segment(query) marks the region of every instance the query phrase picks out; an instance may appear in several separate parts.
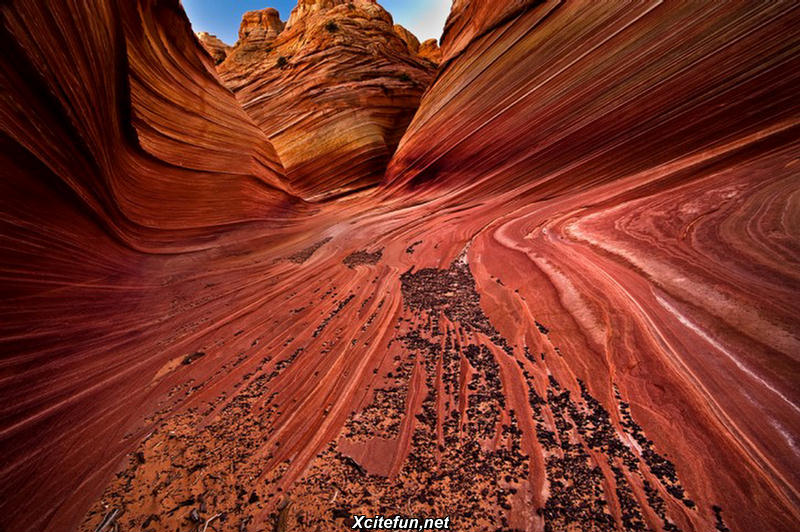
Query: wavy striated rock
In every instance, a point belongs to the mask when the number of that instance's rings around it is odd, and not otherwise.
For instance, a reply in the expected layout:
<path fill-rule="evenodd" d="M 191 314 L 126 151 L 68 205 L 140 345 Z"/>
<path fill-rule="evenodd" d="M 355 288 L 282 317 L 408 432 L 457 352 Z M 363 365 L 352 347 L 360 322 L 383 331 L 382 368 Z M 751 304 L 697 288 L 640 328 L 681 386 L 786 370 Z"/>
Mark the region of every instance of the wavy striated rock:
<path fill-rule="evenodd" d="M 103 4 L 78 7 L 72 15 L 72 4 L 49 11 L 34 3 L 24 6 L 16 2 L 2 7 L 5 39 L 13 53 L 7 54 L 4 81 L 6 86 L 4 130 L 21 148 L 37 158 L 117 237 L 137 246 L 149 246 L 164 238 L 175 239 L 158 230 L 169 229 L 196 232 L 248 219 L 269 219 L 277 213 L 286 214 L 292 202 L 278 157 L 271 144 L 219 82 L 210 61 L 201 51 L 177 2 L 144 2 L 137 13 L 135 5 L 113 9 Z M 35 25 L 39 20 L 64 20 L 58 28 L 64 44 L 34 53 L 42 38 Z M 97 31 L 84 37 L 75 29 L 81 25 L 97 25 Z M 165 56 L 171 57 L 169 69 L 161 63 Z"/>
<path fill-rule="evenodd" d="M 541 4 L 551 5 L 553 2 L 537 0 L 509 0 L 500 4 L 483 1 L 467 0 L 453 0 L 450 14 L 445 24 L 440 42 L 444 60 L 446 61 L 458 54 L 478 37 L 494 33 L 505 23 L 519 15 Z"/>
<path fill-rule="evenodd" d="M 433 73 L 433 65 L 415 57 L 394 30 L 391 16 L 373 1 L 363 0 L 352 2 L 334 0 L 321 2 L 299 2 L 283 30 L 267 49 L 261 49 L 257 55 L 242 57 L 235 48 L 229 59 L 220 66 L 220 73 L 225 82 L 277 149 L 288 179 L 296 191 L 305 198 L 316 200 L 369 186 L 378 182 Z"/>
<path fill-rule="evenodd" d="M 317 139 L 304 145 L 323 159 L 304 182 L 276 141 L 286 176 L 260 120 L 295 128 L 312 83 L 341 79 L 346 65 L 390 70 L 391 58 L 418 64 L 384 12 L 372 3 L 302 2 L 270 46 L 288 59 L 281 69 L 271 51 L 252 64 L 226 59 L 222 74 L 264 102 L 295 96 L 292 109 L 251 103 L 258 127 L 223 85 L 176 2 L 159 0 L 40 3 L 20 0 L 3 3 L 0 109 L 0 215 L 0 528 L 14 532 L 127 530 L 342 530 L 351 514 L 449 516 L 455 530 L 793 531 L 800 517 L 798 491 L 800 258 L 798 50 L 800 12 L 790 3 L 540 3 L 456 1 L 442 41 L 443 61 L 379 188 L 309 205 L 293 195 L 329 195 L 344 184 L 329 177 L 344 160 L 363 161 L 349 149 L 323 150 Z M 364 81 L 351 80 L 316 94 L 353 106 L 335 115 L 345 128 L 374 124 Z M 373 43 L 376 56 L 357 55 L 347 43 Z"/>
<path fill-rule="evenodd" d="M 203 47 L 211 56 L 215 64 L 219 64 L 225 60 L 231 51 L 232 47 L 221 41 L 217 36 L 204 32 L 199 32 L 196 34 L 198 39 Z"/>
<path fill-rule="evenodd" d="M 4 52 L 0 61 L 0 158 L 4 171 L 0 186 L 0 261 L 2 301 L 0 308 L 0 456 L 0 528 L 11 531 L 74 530 L 86 508 L 95 499 L 132 441 L 126 421 L 156 404 L 146 400 L 150 379 L 171 355 L 162 337 L 166 317 L 170 312 L 168 255 L 192 262 L 203 250 L 216 247 L 222 233 L 248 222 L 274 222 L 302 209 L 302 202 L 291 195 L 274 148 L 219 81 L 210 58 L 202 51 L 177 1 L 114 2 L 97 0 L 53 2 L 6 1 L 0 8 L 0 31 Z"/>
<path fill-rule="evenodd" d="M 589 461 L 602 468 L 607 485 L 616 487 L 616 503 L 606 494 L 610 511 L 619 503 L 624 526 L 626 505 L 631 507 L 627 529 L 663 527 L 669 521 L 684 530 L 716 527 L 787 529 L 798 509 L 796 436 L 798 432 L 798 348 L 796 246 L 786 246 L 798 233 L 781 219 L 796 208 L 799 107 L 791 102 L 798 83 L 796 54 L 787 52 L 800 41 L 796 30 L 798 11 L 785 4 L 551 4 L 509 5 L 506 13 L 492 11 L 486 2 L 457 2 L 441 42 L 446 64 L 425 96 L 387 172 L 386 200 L 409 194 L 443 212 L 465 211 L 479 271 L 510 288 L 489 288 L 488 315 L 506 316 L 504 336 L 522 346 L 534 315 L 549 345 L 558 345 L 557 360 L 613 405 L 611 381 L 627 394 L 651 439 L 667 450 L 683 488 L 667 486 L 667 505 L 654 504 L 649 495 L 656 483 L 624 469 L 605 471 L 604 458 Z M 544 524 L 557 528 L 581 521 L 573 495 L 542 497 Z M 660 523 L 649 518 L 682 496 L 698 504 Z M 545 469 L 564 466 L 561 456 L 544 451 Z M 710 507 L 725 508 L 725 526 L 717 523 Z M 546 363 L 558 382 L 571 379 Z M 544 420 L 540 437 L 552 430 Z M 660 470 L 642 456 L 651 472 Z M 753 489 L 743 498 L 742 485 Z"/>

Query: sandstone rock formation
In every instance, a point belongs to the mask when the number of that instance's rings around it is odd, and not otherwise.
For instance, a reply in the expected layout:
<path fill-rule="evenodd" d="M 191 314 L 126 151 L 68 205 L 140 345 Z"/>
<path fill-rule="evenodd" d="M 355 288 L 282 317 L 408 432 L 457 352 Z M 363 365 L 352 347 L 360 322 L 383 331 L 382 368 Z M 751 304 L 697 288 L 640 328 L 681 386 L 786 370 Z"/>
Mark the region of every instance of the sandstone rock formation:
<path fill-rule="evenodd" d="M 352 514 L 448 515 L 457 530 L 794 531 L 800 518 L 800 391 L 800 202 L 800 106 L 797 102 L 800 11 L 789 3 L 533 2 L 457 0 L 442 40 L 442 63 L 378 188 L 314 203 L 301 200 L 354 184 L 329 178 L 346 160 L 359 163 L 353 134 L 336 150 L 308 137 L 304 145 L 322 158 L 306 179 L 290 173 L 303 153 L 274 147 L 261 128 L 275 119 L 299 139 L 303 108 L 315 119 L 301 127 L 320 131 L 313 100 L 337 117 L 345 133 L 395 109 L 356 76 L 401 63 L 424 71 L 381 10 L 372 3 L 303 2 L 271 45 L 288 60 L 279 68 L 271 50 L 250 64 L 232 55 L 222 64 L 227 81 L 241 83 L 240 103 L 226 90 L 176 0 L 11 0 L 1 4 L 0 127 L 0 353 L 0 529 L 17 532 L 343 530 Z"/>
<path fill-rule="evenodd" d="M 0 30 L 4 51 L 0 60 L 0 114 L 2 179 L 0 184 L 2 297 L 0 335 L 2 362 L 0 421 L 0 526 L 5 530 L 75 530 L 86 507 L 102 492 L 100 488 L 131 441 L 120 429 L 139 404 L 145 411 L 155 404 L 146 400 L 150 370 L 170 349 L 154 348 L 169 311 L 167 278 L 149 277 L 166 265 L 166 256 L 188 256 L 217 246 L 222 233 L 249 224 L 277 223 L 303 210 L 303 202 L 291 194 L 274 148 L 219 80 L 209 56 L 202 51 L 178 2 L 158 0 L 124 2 L 75 0 L 54 3 L 15 1 L 0 5 Z"/>
<path fill-rule="evenodd" d="M 410 53 L 419 58 L 427 60 L 437 65 L 441 62 L 441 53 L 436 39 L 428 39 L 421 44 L 415 35 L 401 25 L 394 25 L 394 32 L 406 43 Z"/>
<path fill-rule="evenodd" d="M 280 18 L 279 12 L 273 8 L 267 8 L 262 10 L 251 11 L 244 14 L 239 29 L 239 39 L 229 55 L 234 54 L 234 61 L 249 64 L 263 59 L 268 53 L 272 44 L 284 28 L 285 24 Z"/>
<path fill-rule="evenodd" d="M 204 32 L 198 32 L 197 35 L 198 39 L 205 49 L 213 59 L 215 64 L 219 64 L 225 60 L 230 52 L 232 47 L 221 41 L 217 36 Z"/>
<path fill-rule="evenodd" d="M 451 11 L 444 28 L 440 42 L 444 61 L 459 53 L 477 37 L 483 36 L 502 26 L 506 22 L 535 7 L 539 4 L 551 4 L 551 2 L 542 2 L 538 0 L 507 0 L 503 2 L 493 2 L 469 0 L 453 0 Z"/>
<path fill-rule="evenodd" d="M 290 183 L 302 197 L 316 200 L 377 183 L 433 74 L 434 66 L 415 57 L 394 30 L 391 16 L 372 0 L 328 0 L 324 1 L 301 1 L 292 13 L 286 27 L 268 47 L 247 55 L 237 52 L 248 40 L 240 41 L 227 61 L 219 66 L 222 78 L 277 149 Z"/>
<path fill-rule="evenodd" d="M 759 486 L 751 507 L 776 509 L 726 517 L 730 529 L 786 528 L 785 516 L 797 514 L 796 436 L 798 432 L 797 366 L 793 354 L 800 346 L 792 294 L 797 294 L 796 254 L 784 245 L 798 234 L 779 220 L 795 209 L 786 192 L 797 189 L 796 152 L 800 107 L 790 102 L 800 79 L 794 72 L 795 55 L 780 52 L 788 42 L 797 43 L 800 32 L 777 30 L 794 26 L 799 12 L 779 4 L 720 5 L 704 4 L 582 4 L 532 3 L 500 14 L 481 2 L 457 2 L 442 40 L 444 59 L 450 62 L 427 93 L 387 172 L 386 200 L 408 193 L 439 211 L 461 211 L 468 202 L 474 253 L 484 274 L 519 289 L 519 296 L 491 285 L 490 308 L 508 316 L 508 332 L 519 346 L 526 334 L 517 319 L 533 306 L 546 313 L 547 338 L 560 344 L 559 361 L 579 352 L 580 366 L 593 367 L 591 352 L 610 356 L 579 378 L 611 400 L 616 391 L 594 378 L 609 371 L 618 388 L 636 396 L 642 425 L 669 449 L 686 492 L 702 506 L 672 519 L 682 530 L 714 525 L 711 504 L 736 512 L 742 486 Z M 526 292 L 522 285 L 548 286 L 547 292 Z M 619 486 L 620 474 L 613 470 L 603 474 Z M 728 472 L 710 481 L 709 472 L 721 468 Z M 546 362 L 558 382 L 568 381 Z M 709 23 L 719 41 L 708 41 Z"/>
<path fill-rule="evenodd" d="M 135 12 L 136 6 L 96 12 L 89 7 L 61 6 L 48 15 L 38 3 L 14 3 L 3 7 L 3 23 L 11 53 L 5 54 L 4 81 L 7 114 L 3 124 L 6 134 L 48 167 L 54 180 L 62 182 L 111 232 L 132 245 L 149 246 L 166 235 L 158 230 L 193 230 L 255 218 L 270 218 L 276 211 L 285 214 L 291 200 L 278 158 L 271 144 L 219 82 L 210 61 L 201 52 L 182 11 L 176 4 L 154 1 L 141 3 L 142 13 Z M 57 25 L 62 44 L 43 55 L 30 52 L 41 37 L 34 25 L 47 16 L 64 16 L 65 25 Z M 84 36 L 73 28 L 83 22 L 107 29 Z M 8 174 L 6 183 L 25 179 L 25 171 Z M 162 65 L 165 56 L 172 60 L 169 70 Z"/>
<path fill-rule="evenodd" d="M 422 42 L 417 51 L 419 57 L 430 61 L 438 65 L 442 59 L 442 54 L 436 39 L 428 39 Z"/>
<path fill-rule="evenodd" d="M 405 42 L 407 46 L 410 53 L 415 54 L 419 51 L 420 43 L 416 36 L 404 27 L 400 25 L 395 24 L 393 28 L 395 33 Z"/>
<path fill-rule="evenodd" d="M 427 60 L 437 66 L 441 61 L 441 52 L 436 39 L 428 39 L 421 44 L 415 35 L 401 25 L 394 25 L 394 32 L 405 42 L 410 52 L 418 58 Z"/>

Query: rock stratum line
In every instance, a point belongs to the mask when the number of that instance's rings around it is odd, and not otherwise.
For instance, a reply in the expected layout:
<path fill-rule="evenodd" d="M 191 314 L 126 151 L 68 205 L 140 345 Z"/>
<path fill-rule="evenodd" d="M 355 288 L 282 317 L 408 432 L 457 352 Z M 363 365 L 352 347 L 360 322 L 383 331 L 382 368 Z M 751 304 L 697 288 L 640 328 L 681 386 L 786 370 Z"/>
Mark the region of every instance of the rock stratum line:
<path fill-rule="evenodd" d="M 579 2 L 455 0 L 440 43 L 421 43 L 372 0 L 302 0 L 285 23 L 275 9 L 247 13 L 234 46 L 193 31 L 178 0 L 2 1 L 0 245 L 0 529 L 9 532 L 343 530 L 352 514 L 448 515 L 460 531 L 794 531 L 800 519 L 800 110 L 800 8 L 795 2 Z"/>

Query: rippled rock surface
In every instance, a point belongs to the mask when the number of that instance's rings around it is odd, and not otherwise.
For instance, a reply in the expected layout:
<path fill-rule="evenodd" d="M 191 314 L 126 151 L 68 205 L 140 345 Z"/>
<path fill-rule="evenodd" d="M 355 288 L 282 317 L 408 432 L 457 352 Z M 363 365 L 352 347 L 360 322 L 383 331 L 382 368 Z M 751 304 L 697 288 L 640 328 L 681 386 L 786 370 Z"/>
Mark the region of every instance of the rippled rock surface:
<path fill-rule="evenodd" d="M 457 530 L 794 531 L 799 520 L 800 348 L 800 105 L 800 10 L 788 2 L 669 3 L 553 2 L 456 0 L 442 38 L 440 70 L 415 56 L 387 13 L 372 2 L 302 1 L 285 25 L 270 12 L 247 16 L 244 33 L 218 71 L 175 0 L 8 1 L 1 5 L 0 135 L 0 529 L 17 532 L 176 531 L 342 530 L 352 514 L 448 515 Z"/>

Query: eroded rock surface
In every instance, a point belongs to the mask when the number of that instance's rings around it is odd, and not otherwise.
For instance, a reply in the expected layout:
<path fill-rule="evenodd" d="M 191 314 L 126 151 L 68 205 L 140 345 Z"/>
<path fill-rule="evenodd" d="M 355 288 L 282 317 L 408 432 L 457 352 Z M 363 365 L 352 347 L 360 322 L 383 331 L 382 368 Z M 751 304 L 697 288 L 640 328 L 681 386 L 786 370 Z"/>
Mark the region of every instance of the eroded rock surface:
<path fill-rule="evenodd" d="M 238 100 L 225 89 L 176 0 L 42 2 L 13 0 L 2 4 L 0 179 L 0 529 L 17 532 L 174 531 L 342 530 L 352 514 L 450 515 L 454 530 L 794 531 L 800 518 L 797 436 L 800 431 L 800 305 L 800 189 L 798 153 L 800 11 L 789 3 L 523 2 L 456 1 L 442 41 L 443 61 L 379 188 L 334 198 L 334 194 L 372 181 L 345 175 L 346 165 L 369 169 L 377 144 L 356 142 L 356 129 L 390 124 L 414 81 L 386 81 L 399 64 L 425 73 L 383 10 L 371 2 L 302 1 L 284 29 L 240 64 L 247 38 L 270 40 L 275 18 L 258 17 L 222 67 L 228 82 L 240 83 Z M 338 123 L 341 145 L 300 137 Z"/>
<path fill-rule="evenodd" d="M 431 62 L 418 58 L 395 31 L 391 16 L 373 0 L 332 0 L 320 2 L 300 2 L 291 15 L 284 30 L 266 44 L 259 43 L 255 50 L 249 50 L 249 39 L 242 39 L 219 70 L 224 82 L 236 95 L 245 110 L 266 133 L 277 150 L 293 189 L 305 199 L 317 200 L 373 185 L 379 181 L 436 68 Z"/>

